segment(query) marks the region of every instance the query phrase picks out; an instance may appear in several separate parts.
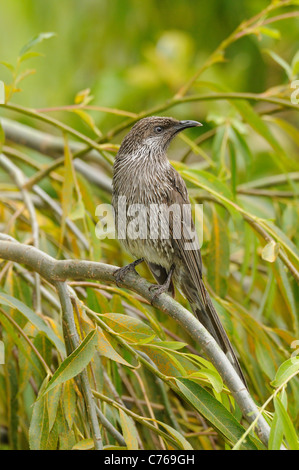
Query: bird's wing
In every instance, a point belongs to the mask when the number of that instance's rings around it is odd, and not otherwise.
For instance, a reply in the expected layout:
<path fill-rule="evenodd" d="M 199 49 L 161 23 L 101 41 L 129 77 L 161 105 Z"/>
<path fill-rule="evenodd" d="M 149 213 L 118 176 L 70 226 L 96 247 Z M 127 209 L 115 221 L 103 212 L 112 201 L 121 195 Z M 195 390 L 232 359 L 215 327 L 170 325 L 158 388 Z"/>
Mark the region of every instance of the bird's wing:
<path fill-rule="evenodd" d="M 181 176 L 171 167 L 172 169 L 169 174 L 170 184 L 172 188 L 168 195 L 167 205 L 178 204 L 182 211 L 184 206 L 187 213 L 188 209 L 190 217 L 182 217 L 182 213 L 169 218 L 170 232 L 173 239 L 173 247 L 184 262 L 190 273 L 190 276 L 197 290 L 201 295 L 201 300 L 205 306 L 206 302 L 206 291 L 203 287 L 202 278 L 202 262 L 199 244 L 193 221 L 191 214 L 191 207 L 186 186 Z"/>
<path fill-rule="evenodd" d="M 190 303 L 190 298 L 194 296 L 192 286 L 195 286 L 198 296 L 198 301 L 194 303 L 192 299 L 192 309 L 200 321 L 213 336 L 231 361 L 246 386 L 246 381 L 239 363 L 233 348 L 216 311 L 202 279 L 202 261 L 199 246 L 195 249 L 186 249 L 190 241 L 194 241 L 196 234 L 193 222 L 191 217 L 189 223 L 189 227 L 183 224 L 182 217 L 173 217 L 170 221 L 170 233 L 173 237 L 173 247 L 184 263 L 184 267 L 189 271 L 190 279 L 183 287 L 184 292 Z M 190 205 L 189 199 L 186 186 L 181 176 L 173 169 L 169 176 L 172 188 L 169 193 L 167 202 L 169 205 L 176 204 L 183 204 Z"/>

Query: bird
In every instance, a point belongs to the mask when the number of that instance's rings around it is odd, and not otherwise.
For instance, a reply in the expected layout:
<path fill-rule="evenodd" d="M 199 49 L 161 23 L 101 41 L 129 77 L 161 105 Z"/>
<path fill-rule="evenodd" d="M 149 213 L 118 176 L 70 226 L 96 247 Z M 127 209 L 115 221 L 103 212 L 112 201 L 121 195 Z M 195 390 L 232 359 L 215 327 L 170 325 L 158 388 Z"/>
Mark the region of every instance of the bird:
<path fill-rule="evenodd" d="M 167 154 L 169 145 L 176 135 L 187 128 L 203 126 L 200 122 L 192 120 L 178 120 L 171 117 L 149 116 L 137 121 L 123 139 L 114 162 L 112 185 L 112 199 L 117 237 L 124 248 L 134 259 L 132 263 L 118 269 L 115 274 L 117 284 L 123 281 L 126 273 L 145 261 L 158 284 L 150 286 L 155 292 L 155 298 L 165 291 L 174 297 L 176 287 L 188 301 L 193 313 L 213 337 L 229 359 L 243 382 L 247 386 L 245 378 L 235 352 L 218 315 L 203 281 L 202 272 L 202 258 L 192 216 L 188 225 L 183 217 L 185 209 L 191 206 L 186 185 L 182 177 L 169 162 Z"/>

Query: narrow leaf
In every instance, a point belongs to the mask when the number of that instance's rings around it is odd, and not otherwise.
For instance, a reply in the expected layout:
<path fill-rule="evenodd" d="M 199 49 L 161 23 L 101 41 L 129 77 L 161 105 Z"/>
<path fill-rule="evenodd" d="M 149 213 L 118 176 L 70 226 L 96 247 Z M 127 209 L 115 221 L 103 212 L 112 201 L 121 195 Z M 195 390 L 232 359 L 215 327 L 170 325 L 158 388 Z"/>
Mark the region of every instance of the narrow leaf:
<path fill-rule="evenodd" d="M 277 258 L 279 251 L 280 247 L 278 243 L 277 243 L 273 240 L 272 240 L 263 248 L 262 253 L 262 259 L 271 263 L 275 262 Z"/>
<path fill-rule="evenodd" d="M 62 362 L 49 382 L 44 392 L 44 394 L 48 392 L 52 389 L 57 385 L 64 382 L 78 375 L 88 364 L 91 360 L 93 356 L 97 342 L 97 330 L 92 330 L 86 337 L 82 342 L 73 352 L 73 353 L 69 356 Z"/>
<path fill-rule="evenodd" d="M 17 299 L 1 292 L 0 293 L 0 304 L 8 306 L 11 308 L 16 309 L 24 315 L 39 331 L 43 331 L 46 335 L 57 348 L 60 353 L 65 354 L 65 347 L 61 340 L 56 336 L 52 329 L 48 327 L 44 320 L 26 305 Z"/>
<path fill-rule="evenodd" d="M 33 37 L 29 42 L 24 45 L 20 52 L 20 57 L 21 57 L 34 46 L 39 43 L 46 39 L 48 39 L 56 35 L 54 32 L 44 32 L 46 33 L 41 33 Z"/>
<path fill-rule="evenodd" d="M 299 357 L 292 357 L 281 364 L 276 374 L 274 379 L 271 383 L 272 386 L 276 388 L 280 387 L 282 385 L 287 382 L 290 377 L 297 372 L 299 372 Z"/>
<path fill-rule="evenodd" d="M 282 423 L 284 434 L 286 438 L 291 449 L 292 450 L 299 450 L 299 446 L 298 439 L 294 426 L 288 414 L 281 401 L 278 397 L 275 397 L 274 400 L 275 411 L 276 411 Z"/>
<path fill-rule="evenodd" d="M 122 358 L 112 346 L 108 340 L 106 336 L 99 326 L 98 327 L 98 350 L 99 354 L 104 356 L 114 361 L 125 365 L 131 368 L 133 367 L 132 365 L 128 363 L 125 359 Z"/>
<path fill-rule="evenodd" d="M 122 410 L 120 409 L 119 411 L 122 430 L 123 432 L 124 439 L 127 445 L 127 449 L 130 450 L 138 450 L 138 434 L 133 419 L 129 416 Z"/>
<path fill-rule="evenodd" d="M 183 378 L 177 378 L 175 381 L 180 390 L 190 403 L 219 431 L 227 438 L 227 440 L 233 444 L 237 443 L 245 431 L 232 414 L 217 400 L 209 393 L 200 386 L 189 379 Z M 257 449 L 249 437 L 243 443 L 243 448 L 250 450 Z"/>

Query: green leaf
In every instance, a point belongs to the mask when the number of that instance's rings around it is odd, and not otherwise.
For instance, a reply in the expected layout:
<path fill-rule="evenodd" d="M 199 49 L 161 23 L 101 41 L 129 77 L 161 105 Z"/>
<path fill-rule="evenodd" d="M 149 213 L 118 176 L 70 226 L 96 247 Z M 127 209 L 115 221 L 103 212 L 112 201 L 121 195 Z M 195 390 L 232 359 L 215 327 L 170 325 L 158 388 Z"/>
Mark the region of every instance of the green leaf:
<path fill-rule="evenodd" d="M 138 435 L 136 427 L 134 422 L 132 418 L 126 414 L 123 410 L 120 409 L 119 412 L 121 425 L 124 439 L 127 445 L 127 449 L 130 450 L 138 450 Z"/>
<path fill-rule="evenodd" d="M 276 411 L 274 414 L 273 420 L 271 424 L 271 428 L 269 437 L 268 448 L 270 450 L 280 450 L 282 444 L 283 436 L 283 429 L 281 421 Z"/>
<path fill-rule="evenodd" d="M 211 285 L 213 289 L 219 296 L 224 297 L 227 289 L 227 278 L 229 271 L 229 257 L 230 255 L 227 224 L 218 214 L 218 213 L 214 205 L 212 208 L 212 224 L 211 241 L 209 247 L 208 264 L 208 281 Z"/>
<path fill-rule="evenodd" d="M 49 430 L 51 430 L 53 426 L 55 421 L 60 398 L 62 390 L 62 384 L 60 384 L 60 385 L 51 390 L 47 395 L 48 404 L 48 414 L 49 426 Z"/>
<path fill-rule="evenodd" d="M 1 292 L 0 293 L 0 304 L 8 306 L 11 308 L 16 309 L 20 312 L 40 331 L 44 332 L 48 338 L 56 347 L 61 354 L 65 356 L 65 347 L 61 340 L 57 337 L 53 331 L 44 321 L 44 320 L 26 305 L 17 299 Z"/>
<path fill-rule="evenodd" d="M 76 415 L 76 393 L 74 389 L 74 385 L 72 380 L 68 380 L 70 381 L 65 382 L 63 386 L 63 392 L 62 399 L 63 407 L 65 418 L 67 422 L 70 429 L 72 428 L 72 425 Z"/>
<path fill-rule="evenodd" d="M 160 348 L 155 344 L 139 345 L 135 345 L 136 348 L 146 353 L 164 375 L 169 377 L 171 376 L 175 377 L 180 376 L 186 376 L 186 371 L 183 366 L 181 362 L 176 358 L 174 354 L 171 354 L 170 350 Z"/>
<path fill-rule="evenodd" d="M 29 42 L 24 45 L 20 52 L 20 58 L 28 51 L 34 46 L 46 39 L 48 39 L 56 35 L 56 33 L 52 32 L 44 32 L 46 33 L 41 33 L 33 37 Z"/>
<path fill-rule="evenodd" d="M 90 450 L 94 448 L 94 440 L 91 438 L 87 439 L 84 439 L 76 443 L 72 448 L 72 450 Z"/>
<path fill-rule="evenodd" d="M 0 104 L 5 104 L 5 87 L 4 82 L 0 80 Z"/>
<path fill-rule="evenodd" d="M 189 443 L 183 436 L 182 434 L 170 426 L 160 421 L 158 421 L 158 424 L 166 429 L 168 432 L 175 440 L 178 444 L 179 448 L 183 449 L 184 450 L 193 450 L 192 446 Z"/>
<path fill-rule="evenodd" d="M 86 106 L 93 98 L 94 97 L 90 95 L 90 89 L 88 88 L 78 92 L 75 97 L 75 104 L 85 105 Z"/>
<path fill-rule="evenodd" d="M 11 339 L 20 352 L 20 364 L 23 364 L 22 355 L 28 360 L 33 367 L 30 375 L 32 375 L 33 370 L 37 373 L 40 378 L 44 378 L 44 369 L 41 370 L 41 365 L 39 360 L 28 345 L 28 344 L 12 322 L 11 323 L 10 318 L 7 317 L 0 312 L 0 323 Z M 26 374 L 26 370 L 23 366 L 21 372 L 19 379 L 20 381 L 19 386 L 19 390 L 23 388 L 22 380 Z"/>
<path fill-rule="evenodd" d="M 208 380 L 217 393 L 221 393 L 223 389 L 223 382 L 218 372 L 210 369 L 204 369 L 206 370 L 201 370 L 190 375 L 189 376 L 190 379 L 200 378 L 204 378 Z"/>
<path fill-rule="evenodd" d="M 207 191 L 213 195 L 221 201 L 221 202 L 235 219 L 236 220 L 240 220 L 240 215 L 238 211 L 238 207 L 233 203 L 233 195 L 229 188 L 215 176 L 212 174 L 201 170 L 188 169 L 181 171 L 182 177 L 193 186 L 201 188 Z"/>
<path fill-rule="evenodd" d="M 267 116 L 267 121 L 272 122 L 280 129 L 281 129 L 288 134 L 290 138 L 292 138 L 295 143 L 299 146 L 299 132 L 298 128 L 293 125 L 285 120 L 280 118 L 271 116 Z"/>
<path fill-rule="evenodd" d="M 291 67 L 292 67 L 292 71 L 294 76 L 298 75 L 299 71 L 299 49 L 294 56 L 292 60 Z"/>
<path fill-rule="evenodd" d="M 100 136 L 101 138 L 102 134 L 99 129 L 98 129 L 92 116 L 90 115 L 85 111 L 81 109 L 73 109 L 72 112 L 78 115 L 93 131 L 99 138 Z"/>
<path fill-rule="evenodd" d="M 259 134 L 270 144 L 274 151 L 271 155 L 276 164 L 278 168 L 284 172 L 286 172 L 288 167 L 292 168 L 294 166 L 294 162 L 289 159 L 280 145 L 266 124 L 258 114 L 254 110 L 249 103 L 243 100 L 233 100 L 231 103 L 239 112 L 247 123 Z"/>
<path fill-rule="evenodd" d="M 134 368 L 134 366 L 133 366 L 120 356 L 110 343 L 101 328 L 98 325 L 97 329 L 98 333 L 98 350 L 99 354 L 108 358 L 114 361 L 122 364 L 128 366 L 126 367 Z"/>
<path fill-rule="evenodd" d="M 282 363 L 277 371 L 274 380 L 270 383 L 273 387 L 277 388 L 281 386 L 288 381 L 291 376 L 297 372 L 299 372 L 299 357 L 293 357 L 289 359 Z"/>
<path fill-rule="evenodd" d="M 267 376 L 271 379 L 274 377 L 275 373 L 275 366 L 273 362 L 273 358 L 271 356 L 271 352 L 267 346 L 268 345 L 263 344 L 259 337 L 255 342 L 255 350 L 258 361 L 261 368 Z"/>
<path fill-rule="evenodd" d="M 48 401 L 46 396 L 42 396 L 48 381 L 48 377 L 46 377 L 40 390 L 39 396 L 34 405 L 29 430 L 29 445 L 31 450 L 45 450 L 47 447 L 47 443 L 50 429 L 49 428 L 48 405 Z"/>
<path fill-rule="evenodd" d="M 101 316 L 101 318 L 105 319 L 106 323 L 113 328 L 114 331 L 122 335 L 123 337 L 128 338 L 132 341 L 138 342 L 140 339 L 144 339 L 152 336 L 154 332 L 153 332 L 152 328 L 137 318 L 130 317 L 127 315 L 111 312 Z"/>
<path fill-rule="evenodd" d="M 277 258 L 279 251 L 280 247 L 278 243 L 277 243 L 273 240 L 272 240 L 263 248 L 262 253 L 262 259 L 271 263 L 275 262 Z"/>
<path fill-rule="evenodd" d="M 0 154 L 2 151 L 2 149 L 5 142 L 5 134 L 3 128 L 1 124 L 1 119 L 0 122 Z"/>
<path fill-rule="evenodd" d="M 258 28 L 258 31 L 262 34 L 275 39 L 280 39 L 281 35 L 279 30 L 266 27 L 263 26 Z"/>
<path fill-rule="evenodd" d="M 299 251 L 297 247 L 280 228 L 273 224 L 271 221 L 267 220 L 263 220 L 262 222 L 263 224 L 265 229 L 278 240 L 279 244 L 287 250 L 297 261 L 298 264 L 299 262 Z"/>
<path fill-rule="evenodd" d="M 30 51 L 24 54 L 20 57 L 19 56 L 19 61 L 20 63 L 30 59 L 30 58 L 43 56 L 43 54 L 34 51 Z"/>
<path fill-rule="evenodd" d="M 299 446 L 298 439 L 294 426 L 289 416 L 280 399 L 276 396 L 274 400 L 275 411 L 277 412 L 278 416 L 282 423 L 284 434 L 287 440 L 291 450 L 299 450 Z"/>
<path fill-rule="evenodd" d="M 274 51 L 267 49 L 263 51 L 265 52 L 278 64 L 283 68 L 287 75 L 289 79 L 291 79 L 293 75 L 292 69 L 290 65 L 282 58 L 276 53 Z"/>
<path fill-rule="evenodd" d="M 78 200 L 74 205 L 74 206 L 71 210 L 68 215 L 68 218 L 74 221 L 76 220 L 83 219 L 84 219 L 85 213 L 85 208 L 84 204 L 82 200 Z"/>
<path fill-rule="evenodd" d="M 222 433 L 231 444 L 236 444 L 243 434 L 244 434 L 245 430 L 228 410 L 217 400 L 209 393 L 199 385 L 189 379 L 183 378 L 176 378 L 175 381 L 180 390 L 187 399 L 199 412 L 203 416 L 219 431 Z M 256 450 L 256 447 L 250 439 L 251 438 L 247 438 L 243 443 L 243 448 L 250 450 Z"/>
<path fill-rule="evenodd" d="M 7 62 L 3 61 L 0 61 L 0 64 L 6 67 L 9 71 L 13 73 L 15 69 L 15 67 L 11 64 Z"/>
<path fill-rule="evenodd" d="M 172 349 L 170 350 L 176 351 L 184 348 L 187 344 L 179 341 L 158 341 L 153 344 L 155 344 L 159 347 L 167 349 Z"/>
<path fill-rule="evenodd" d="M 94 353 L 97 342 L 97 330 L 92 330 L 86 337 L 78 347 L 73 351 L 71 355 L 66 358 L 60 365 L 49 382 L 43 394 L 47 393 L 59 384 L 63 383 L 72 378 L 78 375 L 88 365 L 92 358 Z"/>
<path fill-rule="evenodd" d="M 59 437 L 59 449 L 62 450 L 68 450 L 72 449 L 75 444 L 75 438 L 73 430 L 69 428 L 67 421 L 64 414 L 64 408 L 63 410 L 62 405 L 61 402 L 58 408 L 56 420 L 55 425 L 56 425 Z"/>

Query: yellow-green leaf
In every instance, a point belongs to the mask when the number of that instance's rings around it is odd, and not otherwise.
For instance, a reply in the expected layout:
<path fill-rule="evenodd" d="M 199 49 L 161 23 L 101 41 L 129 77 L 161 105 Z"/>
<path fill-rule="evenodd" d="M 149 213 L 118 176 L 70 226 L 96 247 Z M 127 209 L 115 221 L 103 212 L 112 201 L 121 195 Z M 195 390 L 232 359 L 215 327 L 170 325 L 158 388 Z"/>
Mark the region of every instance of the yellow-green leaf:
<path fill-rule="evenodd" d="M 280 245 L 273 240 L 272 240 L 263 248 L 262 253 L 262 259 L 271 263 L 275 262 L 279 253 Z"/>
<path fill-rule="evenodd" d="M 100 354 L 112 360 L 127 366 L 131 368 L 134 367 L 121 357 L 113 347 L 100 327 L 98 325 L 98 350 Z"/>
<path fill-rule="evenodd" d="M 73 351 L 71 355 L 66 358 L 60 365 L 49 382 L 44 392 L 44 394 L 48 392 L 58 384 L 63 383 L 79 374 L 88 364 L 91 360 L 93 356 L 97 342 L 97 330 L 92 330 L 86 337 L 78 347 Z"/>
<path fill-rule="evenodd" d="M 138 450 L 138 434 L 133 419 L 129 416 L 122 410 L 120 408 L 119 412 L 120 416 L 120 420 L 124 439 L 127 445 L 127 449 L 130 450 Z"/>

